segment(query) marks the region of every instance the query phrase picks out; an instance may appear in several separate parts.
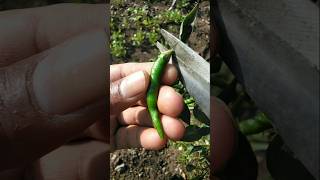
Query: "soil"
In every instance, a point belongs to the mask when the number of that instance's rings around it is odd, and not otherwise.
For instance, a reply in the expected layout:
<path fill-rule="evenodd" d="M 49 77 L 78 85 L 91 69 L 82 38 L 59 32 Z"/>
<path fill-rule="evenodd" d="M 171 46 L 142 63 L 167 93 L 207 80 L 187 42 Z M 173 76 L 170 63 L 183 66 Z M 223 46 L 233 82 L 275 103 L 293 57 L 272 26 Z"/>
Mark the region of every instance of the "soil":
<path fill-rule="evenodd" d="M 150 151 L 143 149 L 136 149 L 120 150 L 116 151 L 110 155 L 110 171 L 111 179 L 124 179 L 128 180 L 133 179 L 166 179 L 171 180 L 187 179 L 185 172 L 186 172 L 185 168 L 177 162 L 179 151 L 170 147 L 169 147 L 159 151 Z M 209 1 L 203 1 L 200 5 L 200 10 L 196 20 L 194 32 L 192 34 L 189 39 L 189 46 L 207 60 L 209 59 L 209 34 L 210 30 L 209 17 L 210 6 Z M 149 61 L 157 55 L 159 51 L 155 48 L 153 49 L 141 47 L 143 48 L 135 48 L 128 59 L 122 61 L 126 62 L 130 61 L 141 62 Z M 151 6 L 157 10 L 166 9 L 170 6 L 163 3 L 156 3 Z"/>
<path fill-rule="evenodd" d="M 150 151 L 143 149 L 137 149 L 119 150 L 111 154 L 110 160 L 111 174 L 111 179 L 169 179 L 185 179 L 184 169 L 177 161 L 178 155 L 178 151 L 171 148 L 167 148 L 160 151 Z"/>

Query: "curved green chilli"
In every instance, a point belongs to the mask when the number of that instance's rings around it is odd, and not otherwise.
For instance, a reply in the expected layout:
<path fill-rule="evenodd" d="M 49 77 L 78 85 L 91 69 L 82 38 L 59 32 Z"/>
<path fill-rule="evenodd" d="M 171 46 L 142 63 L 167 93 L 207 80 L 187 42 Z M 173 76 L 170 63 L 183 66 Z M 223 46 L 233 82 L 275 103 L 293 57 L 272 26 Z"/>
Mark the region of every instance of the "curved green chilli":
<path fill-rule="evenodd" d="M 164 70 L 173 52 L 173 50 L 169 50 L 164 52 L 163 52 L 159 55 L 152 68 L 150 76 L 151 78 L 149 87 L 147 93 L 147 102 L 148 110 L 152 120 L 153 125 L 156 129 L 161 139 L 165 138 L 164 137 L 164 131 L 161 122 L 159 112 L 157 107 L 157 103 L 158 93 L 161 81 L 161 78 Z"/>

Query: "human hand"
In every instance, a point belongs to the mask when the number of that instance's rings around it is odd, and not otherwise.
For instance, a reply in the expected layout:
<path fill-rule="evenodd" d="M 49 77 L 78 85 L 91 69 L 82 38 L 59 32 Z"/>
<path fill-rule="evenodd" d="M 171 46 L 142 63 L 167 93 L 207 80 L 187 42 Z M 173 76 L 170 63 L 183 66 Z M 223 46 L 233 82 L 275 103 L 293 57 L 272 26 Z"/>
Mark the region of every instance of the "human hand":
<path fill-rule="evenodd" d="M 167 65 L 162 80 L 163 86 L 160 87 L 157 104 L 160 112 L 162 114 L 161 119 L 163 127 L 166 136 L 162 141 L 153 126 L 145 103 L 146 93 L 149 83 L 149 73 L 153 63 L 128 63 L 125 64 L 110 65 L 110 138 L 111 144 L 115 149 L 141 147 L 156 150 L 163 148 L 166 144 L 168 139 L 174 140 L 178 140 L 182 138 L 185 131 L 185 127 L 182 121 L 177 118 L 183 110 L 183 99 L 181 95 L 177 93 L 174 89 L 168 86 L 174 83 L 177 79 L 178 74 L 177 71 L 173 65 Z"/>
<path fill-rule="evenodd" d="M 108 7 L 104 4 L 100 5 L 76 4 L 59 4 L 38 8 L 13 10 L 0 12 L 0 147 L 0 171 L 11 168 L 24 167 L 30 164 L 44 155 L 54 150 L 74 138 L 79 136 L 91 125 L 86 134 L 93 138 L 102 140 L 106 139 L 106 126 L 100 126 L 106 123 L 106 86 L 107 56 L 106 45 L 107 33 L 105 32 L 107 19 L 105 14 Z M 58 156 L 54 159 L 63 161 L 64 156 Z M 96 157 L 90 157 L 92 163 Z"/>

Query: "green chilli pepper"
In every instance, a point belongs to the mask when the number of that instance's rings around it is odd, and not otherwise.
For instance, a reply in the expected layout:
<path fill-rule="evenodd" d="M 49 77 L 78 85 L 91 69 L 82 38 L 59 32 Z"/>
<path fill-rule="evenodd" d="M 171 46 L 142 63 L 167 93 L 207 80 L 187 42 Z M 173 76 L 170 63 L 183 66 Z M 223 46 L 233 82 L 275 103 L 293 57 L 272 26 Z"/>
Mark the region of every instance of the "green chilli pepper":
<path fill-rule="evenodd" d="M 148 110 L 152 120 L 153 125 L 156 129 L 161 139 L 165 138 L 164 137 L 164 131 L 161 122 L 159 112 L 157 106 L 157 101 L 159 89 L 160 88 L 161 78 L 165 68 L 170 58 L 173 53 L 173 50 L 170 50 L 163 52 L 159 55 L 152 68 L 150 76 L 151 78 L 149 87 L 147 93 L 147 102 Z"/>

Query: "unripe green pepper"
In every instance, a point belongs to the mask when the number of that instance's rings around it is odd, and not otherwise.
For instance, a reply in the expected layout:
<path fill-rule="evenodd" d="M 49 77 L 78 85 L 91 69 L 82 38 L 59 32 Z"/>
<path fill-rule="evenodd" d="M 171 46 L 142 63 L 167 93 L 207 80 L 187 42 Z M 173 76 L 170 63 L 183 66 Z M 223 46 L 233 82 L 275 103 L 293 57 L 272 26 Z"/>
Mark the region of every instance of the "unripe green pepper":
<path fill-rule="evenodd" d="M 147 104 L 149 113 L 154 127 L 157 131 L 161 139 L 165 138 L 164 137 L 164 132 L 160 118 L 159 111 L 158 112 L 157 102 L 158 96 L 161 80 L 162 75 L 168 62 L 170 58 L 173 53 L 173 50 L 170 50 L 163 52 L 159 55 L 152 68 L 150 75 L 151 79 L 150 80 L 150 84 L 147 93 Z"/>

